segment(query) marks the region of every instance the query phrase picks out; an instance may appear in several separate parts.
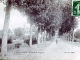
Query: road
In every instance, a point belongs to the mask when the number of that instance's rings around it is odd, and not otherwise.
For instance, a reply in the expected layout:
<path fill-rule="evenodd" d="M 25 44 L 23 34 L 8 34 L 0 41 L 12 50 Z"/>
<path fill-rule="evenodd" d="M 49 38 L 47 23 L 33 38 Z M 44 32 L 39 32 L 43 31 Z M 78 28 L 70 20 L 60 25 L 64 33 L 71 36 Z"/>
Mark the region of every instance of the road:
<path fill-rule="evenodd" d="M 40 60 L 80 60 L 80 47 L 73 45 L 65 41 L 63 41 L 60 39 L 58 39 L 58 43 L 56 45 L 55 41 L 47 48 L 45 49 L 45 53 L 41 55 L 42 59 Z M 73 43 L 72 41 L 71 43 Z"/>
<path fill-rule="evenodd" d="M 33 47 L 28 49 L 27 47 L 23 47 L 18 49 L 17 52 L 21 52 L 22 53 L 18 53 L 10 54 L 6 57 L 10 60 L 14 60 L 13 59 L 17 60 L 21 59 L 19 60 L 80 60 L 80 46 L 76 46 L 75 44 L 71 44 L 75 42 L 69 42 L 68 40 L 68 42 L 59 38 L 58 41 L 57 45 L 55 41 L 49 42 L 51 43 L 47 42 L 49 43 L 44 43 L 39 46 L 41 47 L 34 45 L 37 47 Z M 30 49 L 32 51 L 33 52 L 29 53 Z M 23 52 L 27 52 L 28 53 L 23 53 Z M 48 46 L 45 48 L 43 47 Z M 78 45 L 80 45 L 79 42 Z M 49 46 L 46 45 L 50 44 L 49 45 Z M 16 50 L 13 51 L 16 52 Z M 36 50 L 37 53 L 35 53 Z M 43 48 L 45 49 L 40 49 Z"/>

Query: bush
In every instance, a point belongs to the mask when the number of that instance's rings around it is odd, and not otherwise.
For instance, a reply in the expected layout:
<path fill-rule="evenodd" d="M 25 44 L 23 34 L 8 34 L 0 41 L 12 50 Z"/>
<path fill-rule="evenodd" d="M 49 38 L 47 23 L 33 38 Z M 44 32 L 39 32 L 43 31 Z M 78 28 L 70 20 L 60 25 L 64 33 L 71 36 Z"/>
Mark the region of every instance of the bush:
<path fill-rule="evenodd" d="M 32 44 L 37 44 L 37 39 L 36 38 L 32 38 Z"/>
<path fill-rule="evenodd" d="M 26 39 L 25 38 L 24 43 L 27 43 L 29 46 L 29 40 L 31 39 Z"/>
<path fill-rule="evenodd" d="M 32 38 L 32 44 L 37 44 L 37 39 L 36 38 Z M 27 43 L 29 46 L 29 43 L 30 39 L 26 39 L 25 38 L 24 43 Z"/>
<path fill-rule="evenodd" d="M 7 42 L 7 44 L 11 44 L 12 43 L 12 39 L 10 37 Z"/>
<path fill-rule="evenodd" d="M 21 44 L 20 43 L 16 43 L 18 44 L 15 44 L 15 48 L 19 48 Z"/>
<path fill-rule="evenodd" d="M 7 43 L 10 44 L 12 43 L 12 39 L 8 39 Z M 0 38 L 0 47 L 2 43 L 2 38 Z"/>

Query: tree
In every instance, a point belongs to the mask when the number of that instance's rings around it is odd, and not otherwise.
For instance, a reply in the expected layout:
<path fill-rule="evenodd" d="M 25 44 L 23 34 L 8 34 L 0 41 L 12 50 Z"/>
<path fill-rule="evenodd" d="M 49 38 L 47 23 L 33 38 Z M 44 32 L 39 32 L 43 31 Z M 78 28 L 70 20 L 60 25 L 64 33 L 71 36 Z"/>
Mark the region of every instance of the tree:
<path fill-rule="evenodd" d="M 25 15 L 29 15 L 30 19 L 29 21 L 30 21 L 32 25 L 32 23 L 36 24 L 37 23 L 35 22 L 40 23 L 42 24 L 40 25 L 44 27 L 41 27 L 41 30 L 46 30 L 47 28 L 47 26 L 52 26 L 55 28 L 53 29 L 55 32 L 55 40 L 58 38 L 56 37 L 58 34 L 58 32 L 63 21 L 62 16 L 62 10 L 64 6 L 65 8 L 65 6 L 67 3 L 63 6 L 63 3 L 62 1 L 56 0 L 58 1 L 52 0 L 18 0 L 20 1 L 16 0 L 8 0 L 8 4 L 7 2 L 8 6 L 11 6 L 12 4 L 12 6 L 17 8 L 17 9 L 23 13 L 25 13 Z M 41 21 L 36 21 L 35 17 L 36 19 L 36 17 L 40 18 L 41 17 L 41 19 L 40 19 Z M 48 16 L 47 17 L 47 13 L 48 13 L 50 14 Z M 53 10 L 50 10 L 50 13 L 49 13 L 49 9 L 51 9 Z M 32 41 L 32 38 L 29 39 Z M 45 27 L 45 29 L 42 28 Z M 52 15 L 53 17 L 50 16 Z M 52 20 L 50 19 L 52 18 Z M 31 42 L 30 44 L 32 44 Z M 32 37 L 32 34 L 31 35 Z"/>
<path fill-rule="evenodd" d="M 53 4 L 52 0 L 32 0 L 30 1 L 30 0 L 21 0 L 19 2 L 17 0 L 13 0 L 13 6 L 16 6 L 20 11 L 24 11 L 26 14 L 29 14 L 30 17 L 32 18 L 30 21 L 32 22 L 38 22 L 40 23 L 43 24 L 42 22 L 46 21 L 46 20 L 44 20 L 44 16 L 45 16 L 45 18 L 47 18 L 47 20 L 49 20 L 49 18 L 48 19 L 46 14 L 49 12 L 49 10 L 53 5 L 55 9 L 55 11 L 52 13 L 53 16 L 53 13 L 54 13 L 55 18 L 53 19 L 53 23 L 52 24 L 56 26 L 58 25 L 59 26 L 59 24 L 56 25 L 55 23 L 59 23 L 59 19 L 60 19 L 60 21 L 61 21 L 60 17 L 59 16 L 61 16 L 60 14 L 61 14 L 61 10 L 59 10 L 60 7 L 57 6 L 60 4 L 58 2 L 55 4 L 55 6 Z M 43 17 L 42 19 L 40 19 L 41 21 L 35 21 L 35 19 L 34 18 L 37 17 L 37 16 L 40 17 L 41 16 Z M 60 15 L 57 17 L 57 14 Z M 55 8 L 58 7 L 58 9 Z M 56 18 L 58 18 L 57 20 Z M 47 21 L 48 23 L 49 21 Z M 24 8 L 22 9 L 22 8 Z M 58 5 L 57 5 L 58 4 Z M 58 11 L 57 11 L 58 10 Z M 49 17 L 49 16 L 48 17 Z M 33 17 L 33 18 L 32 18 Z M 55 31 L 56 31 L 56 30 Z"/>
<path fill-rule="evenodd" d="M 57 37 L 56 37 L 58 35 L 58 32 L 61 25 L 63 21 L 63 19 L 62 19 L 62 9 L 59 8 L 63 8 L 62 4 L 60 4 L 60 1 L 57 0 L 57 3 L 55 4 L 55 6 L 52 4 L 53 2 L 52 3 L 50 2 L 51 4 L 48 4 L 47 8 L 48 7 L 44 13 L 40 14 L 40 16 L 38 15 L 38 19 L 36 20 L 38 23 L 41 23 L 41 26 L 43 24 L 44 27 L 46 28 L 45 30 L 47 30 L 47 32 L 51 32 L 49 30 L 51 30 L 51 28 L 48 27 L 51 27 L 51 26 L 54 27 L 54 31 L 55 31 L 55 41 Z M 47 18 L 45 19 L 45 18 Z M 39 20 L 41 20 L 39 21 Z M 49 26 L 47 27 L 47 26 Z M 54 1 L 55 2 L 55 1 Z M 57 8 L 56 8 L 57 7 Z M 41 16 L 41 17 L 40 17 Z"/>
<path fill-rule="evenodd" d="M 60 4 L 60 1 L 57 0 L 57 1 L 56 3 L 55 6 L 53 5 L 53 7 L 52 10 L 50 10 L 50 13 L 49 16 L 53 16 L 50 18 L 51 19 L 51 23 L 50 26 L 53 26 L 54 27 L 54 31 L 55 31 L 55 41 L 57 39 L 57 36 L 58 36 L 58 32 L 63 20 L 62 18 L 62 9 L 60 9 L 63 6 Z M 58 7 L 56 8 L 56 7 Z M 53 10 L 53 11 L 52 11 Z"/>
<path fill-rule="evenodd" d="M 45 28 L 44 28 L 46 21 L 47 23 L 47 18 L 45 16 L 41 15 L 40 15 L 36 17 L 35 21 L 37 22 L 38 30 L 38 34 L 41 35 L 41 40 L 43 43 L 43 35 L 42 35 L 45 30 Z M 40 44 L 39 40 L 40 42 L 40 37 L 38 35 L 38 41 Z"/>
<path fill-rule="evenodd" d="M 7 41 L 10 40 L 12 41 L 13 37 L 11 30 L 9 28 L 8 32 L 8 36 Z M 2 41 L 3 31 L 3 30 L 0 30 L 0 38 Z M 1 44 L 3 43 L 1 42 L 0 42 Z"/>
<path fill-rule="evenodd" d="M 64 20 L 59 31 L 61 36 L 63 33 L 71 33 L 69 32 L 73 30 L 73 37 L 72 42 L 74 39 L 74 28 L 76 27 L 76 23 L 77 23 L 75 19 L 75 17 L 71 16 L 71 5 L 70 4 L 66 5 L 63 9 L 63 18 Z M 72 35 L 70 34 L 69 34 L 70 36 Z"/>
<path fill-rule="evenodd" d="M 7 43 L 8 31 L 9 24 L 10 16 L 10 12 L 11 4 L 11 0 L 7 0 L 5 10 L 5 19 L 4 23 L 3 32 L 2 45 L 2 50 L 1 48 L 2 57 L 4 57 L 7 53 Z"/>
<path fill-rule="evenodd" d="M 47 2 L 48 4 L 49 0 L 23 0 L 17 1 L 19 0 L 13 0 L 12 2 L 13 6 L 17 8 L 17 9 L 23 13 L 25 13 L 25 15 L 29 15 L 30 19 L 29 22 L 31 22 L 31 26 L 32 28 L 32 23 L 36 22 L 34 20 L 36 19 L 34 19 L 38 14 L 39 16 L 42 12 L 46 11 L 47 7 Z M 30 45 L 32 45 L 32 41 L 31 43 L 32 39 L 32 36 L 31 38 L 32 34 L 31 35 L 32 31 L 31 33 L 32 30 L 30 30 L 30 43 L 31 41 Z"/>
<path fill-rule="evenodd" d="M 17 27 L 19 28 L 15 28 L 14 33 L 14 34 L 16 37 L 16 39 L 19 39 L 17 38 L 22 39 L 25 34 L 25 32 L 23 28 Z"/>

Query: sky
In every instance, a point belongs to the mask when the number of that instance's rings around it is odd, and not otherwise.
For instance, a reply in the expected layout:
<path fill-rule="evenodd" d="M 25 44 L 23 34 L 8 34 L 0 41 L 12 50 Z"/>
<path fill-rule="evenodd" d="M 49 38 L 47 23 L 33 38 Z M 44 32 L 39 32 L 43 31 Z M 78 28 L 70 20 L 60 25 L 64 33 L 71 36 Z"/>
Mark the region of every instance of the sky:
<path fill-rule="evenodd" d="M 30 25 L 28 21 L 28 17 L 23 16 L 18 10 L 16 10 L 12 9 L 10 13 L 10 20 L 9 27 L 11 30 L 16 28 L 19 27 L 24 27 L 29 28 L 30 26 Z M 6 6 L 1 3 L 0 4 L 0 30 L 4 29 L 3 28 L 4 23 L 5 13 L 4 8 Z"/>
<path fill-rule="evenodd" d="M 12 29 L 19 27 L 30 27 L 30 25 L 28 21 L 28 17 L 23 16 L 20 12 L 16 10 L 12 10 L 10 16 L 10 21 L 9 28 Z"/>
<path fill-rule="evenodd" d="M 1 3 L 0 4 L 0 31 L 3 27 L 4 21 L 5 14 L 4 16 L 5 12 L 4 14 L 4 8 L 2 7 L 6 7 Z"/>

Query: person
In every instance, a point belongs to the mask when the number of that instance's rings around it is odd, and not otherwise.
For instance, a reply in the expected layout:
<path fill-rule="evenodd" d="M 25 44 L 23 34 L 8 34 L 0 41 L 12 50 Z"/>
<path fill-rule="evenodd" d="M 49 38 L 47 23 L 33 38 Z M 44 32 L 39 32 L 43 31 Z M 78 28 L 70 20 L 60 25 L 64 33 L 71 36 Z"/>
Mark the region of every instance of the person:
<path fill-rule="evenodd" d="M 56 38 L 56 43 L 57 45 L 58 41 Z"/>

